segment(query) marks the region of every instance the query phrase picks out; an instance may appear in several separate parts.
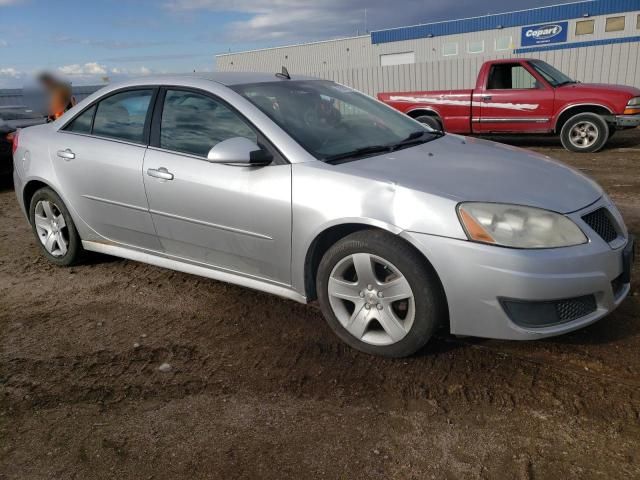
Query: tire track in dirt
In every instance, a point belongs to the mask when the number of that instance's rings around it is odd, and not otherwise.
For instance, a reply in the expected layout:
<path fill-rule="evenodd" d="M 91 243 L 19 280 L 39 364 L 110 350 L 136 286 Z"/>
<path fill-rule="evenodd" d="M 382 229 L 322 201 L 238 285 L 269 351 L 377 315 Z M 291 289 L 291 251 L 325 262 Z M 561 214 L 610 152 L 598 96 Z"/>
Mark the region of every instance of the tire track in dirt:
<path fill-rule="evenodd" d="M 267 349 L 259 350 L 254 345 L 252 363 L 240 367 L 235 359 L 233 349 L 206 351 L 192 345 L 175 345 L 159 348 L 142 347 L 126 352 L 101 351 L 86 355 L 56 357 L 48 359 L 13 358 L 2 359 L 4 400 L 24 411 L 34 407 L 43 408 L 66 403 L 97 402 L 107 405 L 138 398 L 176 399 L 195 394 L 225 394 L 245 390 L 257 395 L 287 393 L 298 398 L 309 398 L 346 404 L 374 403 L 385 408 L 401 410 L 438 410 L 445 412 L 482 406 L 510 410 L 522 407 L 561 410 L 567 413 L 608 421 L 622 420 L 635 422 L 640 419 L 640 389 L 638 383 L 622 382 L 618 379 L 585 374 L 495 352 L 488 349 L 463 346 L 458 342 L 439 341 L 436 348 L 421 357 L 398 362 L 356 354 L 340 343 L 312 343 L 274 357 Z M 168 359 L 174 370 L 168 374 L 157 372 L 157 365 Z M 451 343 L 457 344 L 457 349 L 448 350 Z"/>

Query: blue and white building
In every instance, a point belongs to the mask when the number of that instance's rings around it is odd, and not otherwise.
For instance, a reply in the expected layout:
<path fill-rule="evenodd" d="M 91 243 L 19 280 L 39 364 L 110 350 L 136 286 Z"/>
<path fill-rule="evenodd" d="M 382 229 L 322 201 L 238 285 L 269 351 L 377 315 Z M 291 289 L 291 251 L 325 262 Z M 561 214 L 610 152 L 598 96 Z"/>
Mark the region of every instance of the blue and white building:
<path fill-rule="evenodd" d="M 311 74 L 340 81 L 370 93 L 382 90 L 436 89 L 445 88 L 472 88 L 480 64 L 489 58 L 530 57 L 542 58 L 580 81 L 630 84 L 640 87 L 640 0 L 591 0 L 533 9 L 375 31 L 368 35 L 219 55 L 215 56 L 217 69 L 223 71 L 277 71 L 284 65 L 293 73 Z"/>

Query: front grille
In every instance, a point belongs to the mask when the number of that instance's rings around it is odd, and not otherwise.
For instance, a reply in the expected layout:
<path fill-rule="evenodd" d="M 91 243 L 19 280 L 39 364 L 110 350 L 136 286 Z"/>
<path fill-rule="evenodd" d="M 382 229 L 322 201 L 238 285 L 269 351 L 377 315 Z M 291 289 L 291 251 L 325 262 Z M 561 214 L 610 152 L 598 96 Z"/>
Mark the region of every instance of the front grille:
<path fill-rule="evenodd" d="M 546 327 L 572 321 L 589 315 L 597 310 L 597 304 L 594 295 L 588 295 L 584 296 L 554 301 L 543 301 L 539 302 L 516 300 L 502 300 L 501 302 L 506 313 L 513 322 L 523 327 Z"/>
<path fill-rule="evenodd" d="M 556 303 L 555 308 L 560 321 L 571 321 L 587 315 L 595 311 L 597 307 L 595 299 L 593 295 L 586 296 L 560 301 Z"/>
<path fill-rule="evenodd" d="M 582 217 L 583 221 L 601 237 L 608 243 L 610 243 L 618 237 L 618 233 L 612 221 L 609 213 L 606 208 L 602 207 Z"/>

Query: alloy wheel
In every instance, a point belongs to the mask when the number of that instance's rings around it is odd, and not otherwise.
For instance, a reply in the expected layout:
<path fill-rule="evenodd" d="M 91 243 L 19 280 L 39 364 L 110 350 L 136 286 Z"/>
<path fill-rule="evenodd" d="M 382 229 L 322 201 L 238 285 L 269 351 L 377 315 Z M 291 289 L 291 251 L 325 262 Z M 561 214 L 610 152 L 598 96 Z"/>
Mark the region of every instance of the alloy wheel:
<path fill-rule="evenodd" d="M 336 317 L 346 330 L 357 339 L 369 344 L 382 346 L 396 343 L 403 339 L 410 331 L 415 318 L 415 304 L 413 292 L 409 283 L 399 270 L 390 262 L 378 256 L 366 253 L 355 253 L 340 260 L 332 270 L 328 283 L 328 291 L 329 301 Z"/>
<path fill-rule="evenodd" d="M 593 123 L 589 121 L 580 121 L 570 129 L 569 140 L 575 147 L 583 149 L 592 146 L 598 139 L 600 134 L 597 126 Z"/>
<path fill-rule="evenodd" d="M 69 245 L 69 238 L 68 229 L 63 215 L 59 207 L 54 203 L 48 200 L 39 200 L 36 205 L 35 210 L 35 227 L 39 238 L 48 253 L 55 257 L 63 257 L 67 253 Z"/>

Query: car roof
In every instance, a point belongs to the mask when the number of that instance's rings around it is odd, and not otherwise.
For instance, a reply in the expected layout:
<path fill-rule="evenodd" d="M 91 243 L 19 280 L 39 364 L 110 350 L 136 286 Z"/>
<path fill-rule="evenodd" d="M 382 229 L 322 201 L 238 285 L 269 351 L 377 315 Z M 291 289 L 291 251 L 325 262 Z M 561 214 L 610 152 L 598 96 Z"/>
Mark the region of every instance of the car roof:
<path fill-rule="evenodd" d="M 212 73 L 192 74 L 208 80 L 220 83 L 227 86 L 245 84 L 282 81 L 287 81 L 287 79 L 277 76 L 275 72 L 271 73 L 265 72 L 210 72 Z M 318 80 L 314 77 L 292 74 L 291 76 L 291 80 Z"/>
<path fill-rule="evenodd" d="M 173 74 L 151 75 L 128 79 L 124 81 L 116 83 L 110 85 L 110 87 L 117 87 L 141 85 L 161 84 L 170 84 L 178 80 L 182 82 L 189 79 L 211 81 L 227 86 L 241 85 L 246 84 L 285 81 L 289 80 L 278 76 L 274 73 L 260 72 L 206 72 L 202 73 Z M 291 80 L 320 80 L 314 77 L 291 74 Z"/>

